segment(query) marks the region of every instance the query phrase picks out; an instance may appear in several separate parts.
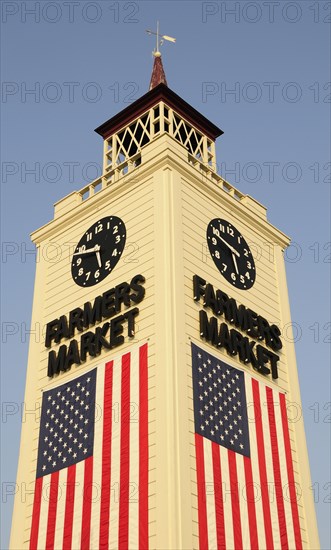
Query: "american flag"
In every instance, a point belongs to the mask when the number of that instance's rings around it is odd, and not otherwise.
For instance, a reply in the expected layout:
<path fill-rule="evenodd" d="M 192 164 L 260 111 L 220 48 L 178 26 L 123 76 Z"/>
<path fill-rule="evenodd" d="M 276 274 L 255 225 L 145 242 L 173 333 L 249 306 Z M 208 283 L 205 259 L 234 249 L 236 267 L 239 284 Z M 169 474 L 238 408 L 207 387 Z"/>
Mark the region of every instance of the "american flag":
<path fill-rule="evenodd" d="M 197 477 L 199 550 L 217 549 L 254 550 L 302 549 L 302 543 L 286 406 L 285 395 L 261 382 L 244 372 L 225 363 L 192 343 L 192 354 L 196 465 Z"/>
<path fill-rule="evenodd" d="M 105 549 L 123 550 L 140 548 L 148 549 L 148 430 L 147 343 L 121 356 L 116 357 L 65 383 L 43 393 L 36 477 L 29 550 L 54 549 L 72 550 Z"/>

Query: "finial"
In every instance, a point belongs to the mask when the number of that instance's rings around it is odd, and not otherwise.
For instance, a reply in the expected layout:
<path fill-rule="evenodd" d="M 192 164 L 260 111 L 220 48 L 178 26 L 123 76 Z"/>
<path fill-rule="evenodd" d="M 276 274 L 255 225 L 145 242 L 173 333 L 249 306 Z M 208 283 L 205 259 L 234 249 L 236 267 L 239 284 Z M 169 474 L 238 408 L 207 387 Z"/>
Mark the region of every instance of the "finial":
<path fill-rule="evenodd" d="M 156 32 L 155 32 L 151 30 L 146 30 L 147 34 L 156 36 L 156 47 L 153 51 L 153 56 L 156 57 L 161 57 L 160 47 L 164 44 L 164 40 L 174 43 L 176 42 L 176 39 L 172 37 L 165 35 L 160 35 L 159 30 L 159 21 L 157 21 L 157 28 Z"/>

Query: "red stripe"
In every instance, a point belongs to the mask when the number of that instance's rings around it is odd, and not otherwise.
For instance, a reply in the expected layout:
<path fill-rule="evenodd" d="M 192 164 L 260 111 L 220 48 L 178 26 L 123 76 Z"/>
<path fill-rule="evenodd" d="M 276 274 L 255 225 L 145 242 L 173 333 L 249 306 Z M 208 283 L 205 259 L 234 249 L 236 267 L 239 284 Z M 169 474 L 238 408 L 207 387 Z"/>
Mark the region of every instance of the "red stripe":
<path fill-rule="evenodd" d="M 264 437 L 263 432 L 261 406 L 260 401 L 259 384 L 256 379 L 252 379 L 252 387 L 255 415 L 255 422 L 257 445 L 258 458 L 261 490 L 265 532 L 266 540 L 266 545 L 269 550 L 274 550 L 270 506 L 266 468 Z"/>
<path fill-rule="evenodd" d="M 246 495 L 248 514 L 249 523 L 250 541 L 250 547 L 255 550 L 259 550 L 256 515 L 255 502 L 255 497 L 253 481 L 251 459 L 245 455 L 244 458 L 245 483 L 246 489 Z"/>
<path fill-rule="evenodd" d="M 149 548 L 148 541 L 149 536 L 148 525 L 148 463 L 149 459 L 148 446 L 148 365 L 147 361 L 148 353 L 148 347 L 146 343 L 139 350 L 139 435 L 139 548 L 146 550 Z"/>
<path fill-rule="evenodd" d="M 214 442 L 212 442 L 212 454 L 213 466 L 214 488 L 215 505 L 216 523 L 217 542 L 217 546 L 218 550 L 226 550 L 225 533 L 224 513 L 223 502 L 222 479 L 221 467 L 220 450 L 220 446 Z"/>
<path fill-rule="evenodd" d="M 42 495 L 43 477 L 41 477 L 36 479 L 35 483 L 35 487 L 33 507 L 32 520 L 30 538 L 30 543 L 29 550 L 37 550 L 39 529 L 40 513 Z"/>
<path fill-rule="evenodd" d="M 72 548 L 73 517 L 74 510 L 75 490 L 76 468 L 76 463 L 67 468 L 67 482 L 66 493 L 65 514 L 64 521 L 63 544 L 63 550 L 71 550 Z"/>
<path fill-rule="evenodd" d="M 196 433 L 195 434 L 196 461 L 197 473 L 197 482 L 198 504 L 198 516 L 199 538 L 199 546 L 200 550 L 208 550 L 208 533 L 207 520 L 206 499 L 205 488 L 206 490 L 205 479 L 204 457 L 203 442 L 203 437 Z"/>
<path fill-rule="evenodd" d="M 82 516 L 81 539 L 81 550 L 89 550 L 90 548 L 91 517 L 92 496 L 93 468 L 93 455 L 85 460 L 84 475 L 83 503 Z"/>
<path fill-rule="evenodd" d="M 278 443 L 274 406 L 273 393 L 272 388 L 266 387 L 267 405 L 270 430 L 270 437 L 271 443 L 274 478 L 276 497 L 281 546 L 281 549 L 288 550 L 288 541 L 285 510 L 281 476 Z"/>
<path fill-rule="evenodd" d="M 293 524 L 295 539 L 296 550 L 302 550 L 302 542 L 298 509 L 293 466 L 290 440 L 286 406 L 285 395 L 280 393 L 280 402 L 282 422 L 284 440 L 284 444 L 286 457 L 288 479 L 289 485 L 290 497 L 292 513 Z"/>
<path fill-rule="evenodd" d="M 129 478 L 130 456 L 130 352 L 122 357 L 121 397 L 121 429 L 120 452 L 120 479 L 119 502 L 119 530 L 118 534 L 119 550 L 128 550 L 128 544 L 129 510 Z"/>
<path fill-rule="evenodd" d="M 45 546 L 46 550 L 53 550 L 54 548 L 56 521 L 57 505 L 58 495 L 59 475 L 59 471 L 52 473 L 51 475 L 51 479 L 49 499 L 48 515 L 46 537 L 46 544 Z"/>
<path fill-rule="evenodd" d="M 111 475 L 111 455 L 112 433 L 112 403 L 113 381 L 113 361 L 107 363 L 105 368 L 104 387 L 103 427 L 102 458 L 102 472 L 101 493 L 100 516 L 99 546 L 100 550 L 108 550 L 110 511 L 110 497 Z"/>
<path fill-rule="evenodd" d="M 243 550 L 242 531 L 241 524 L 239 499 L 238 480 L 237 474 L 236 455 L 235 451 L 228 450 L 229 475 L 230 479 L 231 500 L 232 510 L 232 517 L 234 540 L 234 546 L 235 550 Z"/>

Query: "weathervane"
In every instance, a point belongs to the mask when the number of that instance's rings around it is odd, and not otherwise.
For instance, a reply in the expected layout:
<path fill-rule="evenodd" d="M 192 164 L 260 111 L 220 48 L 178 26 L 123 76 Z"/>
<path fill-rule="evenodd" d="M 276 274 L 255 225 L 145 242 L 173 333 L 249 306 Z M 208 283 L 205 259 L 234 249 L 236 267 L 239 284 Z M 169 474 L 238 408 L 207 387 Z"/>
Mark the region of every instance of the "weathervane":
<path fill-rule="evenodd" d="M 159 52 L 160 45 L 161 47 L 164 41 L 165 40 L 174 43 L 176 42 L 176 38 L 171 37 L 166 35 L 160 35 L 159 32 L 159 21 L 157 21 L 157 31 L 155 32 L 150 30 L 146 30 L 147 34 L 156 36 L 156 48 L 153 52 L 154 57 L 160 57 L 161 55 L 160 50 Z"/>

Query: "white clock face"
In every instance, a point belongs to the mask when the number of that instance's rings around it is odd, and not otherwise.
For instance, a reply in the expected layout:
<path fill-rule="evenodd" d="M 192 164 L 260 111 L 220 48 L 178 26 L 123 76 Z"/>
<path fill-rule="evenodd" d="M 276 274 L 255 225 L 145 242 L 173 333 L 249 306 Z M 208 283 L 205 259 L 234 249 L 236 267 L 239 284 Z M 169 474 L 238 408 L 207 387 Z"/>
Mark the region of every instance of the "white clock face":
<path fill-rule="evenodd" d="M 121 257 L 125 246 L 126 238 L 126 230 L 124 222 L 119 218 L 115 216 L 110 216 L 98 220 L 84 233 L 76 247 L 73 255 L 71 269 L 74 282 L 78 285 L 84 287 L 94 286 L 106 278 L 114 269 Z"/>
<path fill-rule="evenodd" d="M 247 290 L 251 288 L 255 282 L 256 272 L 254 259 L 249 247 L 242 234 L 229 222 L 223 219 L 217 218 L 210 221 L 207 230 L 207 242 L 212 259 L 223 277 L 232 285 L 241 290 Z"/>

